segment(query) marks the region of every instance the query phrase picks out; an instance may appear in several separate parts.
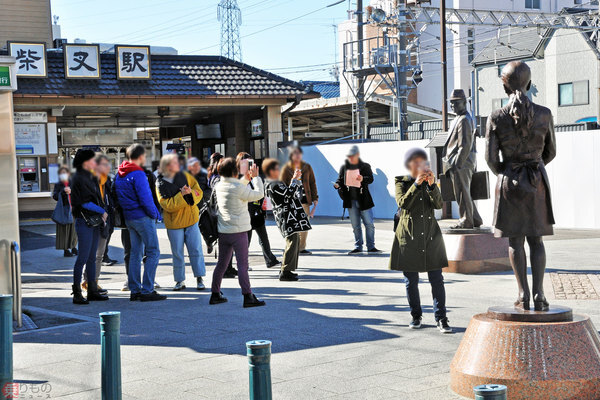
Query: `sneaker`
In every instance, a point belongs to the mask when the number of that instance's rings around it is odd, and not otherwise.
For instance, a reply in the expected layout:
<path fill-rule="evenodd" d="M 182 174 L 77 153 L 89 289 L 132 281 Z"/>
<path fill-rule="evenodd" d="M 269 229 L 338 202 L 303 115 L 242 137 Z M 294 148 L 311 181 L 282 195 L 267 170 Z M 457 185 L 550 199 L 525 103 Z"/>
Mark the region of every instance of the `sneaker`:
<path fill-rule="evenodd" d="M 266 265 L 267 267 L 268 268 L 272 268 L 276 266 L 281 265 L 281 262 L 278 260 L 274 260 L 270 262 Z"/>
<path fill-rule="evenodd" d="M 130 290 L 128 285 L 128 281 L 125 281 L 121 289 L 121 291 L 128 291 Z"/>
<path fill-rule="evenodd" d="M 205 286 L 203 282 L 203 278 L 201 277 L 197 277 L 197 290 L 204 290 L 205 288 Z"/>
<path fill-rule="evenodd" d="M 370 254 L 378 254 L 382 253 L 382 251 L 374 247 L 368 250 L 369 255 Z"/>
<path fill-rule="evenodd" d="M 104 295 L 108 294 L 108 291 L 100 286 L 101 285 L 97 284 L 98 291 L 99 293 Z"/>
<path fill-rule="evenodd" d="M 73 248 L 72 250 L 71 248 L 71 254 L 75 256 L 79 255 L 78 254 L 78 252 L 77 248 Z"/>
<path fill-rule="evenodd" d="M 214 246 L 212 245 L 207 245 L 207 254 L 211 254 L 214 248 Z"/>
<path fill-rule="evenodd" d="M 166 300 L 167 296 L 166 295 L 162 295 L 158 293 L 155 291 L 151 292 L 153 293 L 147 294 L 141 294 L 140 297 L 140 301 L 144 302 L 151 301 L 157 301 Z"/>
<path fill-rule="evenodd" d="M 63 256 L 66 257 L 72 257 L 75 255 L 69 250 L 64 250 Z M 77 304 L 81 304 L 80 303 L 77 303 Z M 82 304 L 83 304 L 85 303 L 81 303 Z"/>
<path fill-rule="evenodd" d="M 223 277 L 233 279 L 231 278 L 236 278 L 238 274 L 237 270 L 234 268 L 229 268 L 231 269 L 227 269 Z"/>
<path fill-rule="evenodd" d="M 289 271 L 282 271 L 279 275 L 279 280 L 282 281 L 298 281 L 298 275 L 295 274 Z"/>
<path fill-rule="evenodd" d="M 422 318 L 420 317 L 416 318 L 414 316 L 412 320 L 409 324 L 409 328 L 412 329 L 420 329 L 422 325 L 421 322 Z"/>
<path fill-rule="evenodd" d="M 186 289 L 186 286 L 184 282 L 182 281 L 178 282 L 176 282 L 172 290 L 175 291 L 180 291 Z"/>
<path fill-rule="evenodd" d="M 453 331 L 451 327 L 449 326 L 448 322 L 449 322 L 447 318 L 442 318 L 444 319 L 440 319 L 437 323 L 438 329 L 439 329 L 441 333 L 445 334 L 452 333 Z"/>
<path fill-rule="evenodd" d="M 348 252 L 347 254 L 350 255 L 361 254 L 363 252 L 362 249 L 354 248 L 356 249 L 352 249 L 354 250 Z"/>
<path fill-rule="evenodd" d="M 255 295 L 251 293 L 252 294 L 245 294 L 244 297 L 244 301 L 243 306 L 244 308 L 257 307 L 263 306 L 266 304 L 265 301 L 262 301 L 258 299 Z"/>
<path fill-rule="evenodd" d="M 222 292 L 218 292 L 220 293 L 212 293 L 208 304 L 213 305 L 224 303 L 228 301 L 227 298 L 224 297 Z"/>
<path fill-rule="evenodd" d="M 302 250 L 298 253 L 301 255 L 310 255 L 313 253 L 310 251 L 305 249 L 303 250 Z"/>
<path fill-rule="evenodd" d="M 141 293 L 131 293 L 130 296 L 130 301 L 140 301 L 141 299 Z"/>
<path fill-rule="evenodd" d="M 155 282 L 154 287 L 154 289 L 160 289 L 161 287 L 161 285 L 159 283 Z"/>
<path fill-rule="evenodd" d="M 108 259 L 104 260 L 101 262 L 102 266 L 112 266 L 116 264 L 117 262 L 116 260 Z"/>

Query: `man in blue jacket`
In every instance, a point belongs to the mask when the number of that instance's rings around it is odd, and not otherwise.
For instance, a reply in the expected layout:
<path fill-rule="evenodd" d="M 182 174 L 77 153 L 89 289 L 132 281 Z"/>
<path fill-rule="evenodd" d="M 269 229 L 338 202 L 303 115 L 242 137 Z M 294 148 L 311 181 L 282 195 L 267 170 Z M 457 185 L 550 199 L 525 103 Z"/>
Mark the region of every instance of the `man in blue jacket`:
<path fill-rule="evenodd" d="M 150 301 L 165 300 L 166 296 L 158 294 L 154 289 L 155 276 L 160 254 L 156 225 L 156 221 L 160 218 L 160 213 L 155 205 L 149 183 L 143 168 L 146 161 L 145 148 L 139 144 L 133 144 L 126 151 L 127 160 L 120 164 L 115 182 L 116 193 L 130 234 L 131 244 L 131 253 L 129 264 L 128 284 L 131 292 L 130 301 Z M 147 257 L 144 269 L 143 278 L 140 280 L 142 259 L 144 255 L 144 249 Z"/>

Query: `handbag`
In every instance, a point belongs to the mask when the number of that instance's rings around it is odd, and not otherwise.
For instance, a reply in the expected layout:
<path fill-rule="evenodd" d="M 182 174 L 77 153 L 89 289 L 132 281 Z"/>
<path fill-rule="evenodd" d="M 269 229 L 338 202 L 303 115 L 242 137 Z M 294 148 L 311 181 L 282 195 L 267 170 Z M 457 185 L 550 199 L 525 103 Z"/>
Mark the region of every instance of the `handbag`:
<path fill-rule="evenodd" d="M 84 220 L 84 221 L 88 227 L 96 227 L 100 226 L 104 224 L 104 221 L 101 214 L 94 214 L 90 216 L 85 213 L 82 212 L 81 214 Z"/>
<path fill-rule="evenodd" d="M 68 225 L 73 223 L 73 218 L 70 205 L 68 202 L 66 204 L 63 200 L 62 192 L 58 196 L 57 204 L 52 214 L 51 219 L 56 223 L 62 225 Z"/>

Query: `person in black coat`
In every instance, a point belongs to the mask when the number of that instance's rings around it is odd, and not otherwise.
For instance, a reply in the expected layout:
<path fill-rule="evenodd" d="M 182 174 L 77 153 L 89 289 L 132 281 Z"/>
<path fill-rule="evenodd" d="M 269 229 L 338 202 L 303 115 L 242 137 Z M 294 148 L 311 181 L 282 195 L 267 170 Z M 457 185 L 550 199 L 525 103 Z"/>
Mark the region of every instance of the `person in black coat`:
<path fill-rule="evenodd" d="M 338 179 L 334 185 L 343 201 L 343 207 L 348 210 L 355 238 L 355 248 L 347 254 L 351 255 L 363 252 L 363 242 L 361 222 L 365 225 L 367 248 L 369 254 L 376 254 L 381 252 L 375 246 L 375 229 L 373 219 L 373 211 L 374 203 L 368 187 L 374 180 L 373 174 L 370 164 L 363 162 L 360 158 L 360 152 L 358 146 L 353 145 L 347 155 L 347 159 L 345 163 L 340 169 Z"/>
<path fill-rule="evenodd" d="M 56 224 L 56 249 L 63 250 L 64 257 L 71 257 L 77 255 L 77 236 L 75 228 L 74 222 L 69 224 Z M 70 169 L 66 166 L 61 166 L 58 170 L 59 182 L 54 185 L 52 197 L 55 201 L 58 201 L 61 195 L 63 205 L 68 204 L 71 208 L 71 201 L 70 196 L 71 192 L 70 181 Z"/>
<path fill-rule="evenodd" d="M 89 301 L 108 300 L 107 296 L 99 292 L 95 279 L 96 261 L 96 255 L 100 233 L 107 221 L 109 215 L 102 206 L 103 204 L 98 183 L 92 172 L 96 166 L 94 151 L 87 149 L 79 149 L 76 154 L 73 163 L 76 171 L 71 180 L 71 202 L 73 209 L 73 215 L 75 219 L 75 226 L 79 240 L 78 255 L 74 266 L 73 285 L 73 304 L 88 304 Z M 82 273 L 85 264 L 88 284 L 87 299 L 82 295 L 81 287 Z"/>

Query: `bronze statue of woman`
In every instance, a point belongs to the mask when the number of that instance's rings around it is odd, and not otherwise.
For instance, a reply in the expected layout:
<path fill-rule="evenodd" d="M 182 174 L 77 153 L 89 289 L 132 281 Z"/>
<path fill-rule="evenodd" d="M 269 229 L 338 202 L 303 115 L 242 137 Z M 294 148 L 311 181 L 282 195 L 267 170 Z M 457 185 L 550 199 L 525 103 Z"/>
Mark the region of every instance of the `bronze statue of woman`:
<path fill-rule="evenodd" d="M 531 70 L 524 62 L 516 61 L 508 64 L 502 70 L 502 80 L 505 91 L 509 97 L 509 103 L 504 107 L 492 112 L 487 121 L 486 144 L 486 160 L 493 173 L 497 175 L 494 216 L 495 236 L 509 238 L 509 256 L 519 289 L 519 295 L 514 307 L 529 310 L 531 297 L 527 276 L 527 263 L 524 245 L 526 239 L 530 249 L 530 259 L 532 271 L 532 288 L 535 311 L 546 311 L 550 307 L 543 292 L 543 279 L 545 270 L 546 256 L 542 236 L 552 235 L 554 220 L 551 201 L 549 183 L 545 167 L 556 156 L 555 134 L 552 114 L 548 108 L 535 104 L 526 96 L 531 86 Z"/>

